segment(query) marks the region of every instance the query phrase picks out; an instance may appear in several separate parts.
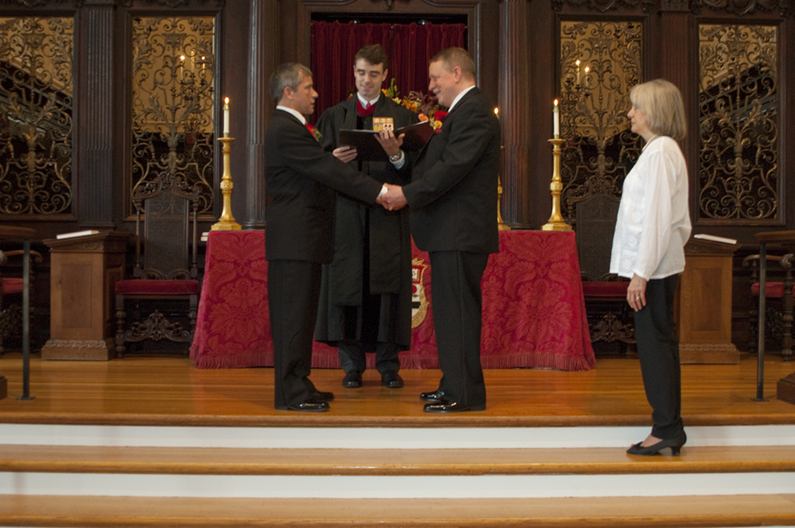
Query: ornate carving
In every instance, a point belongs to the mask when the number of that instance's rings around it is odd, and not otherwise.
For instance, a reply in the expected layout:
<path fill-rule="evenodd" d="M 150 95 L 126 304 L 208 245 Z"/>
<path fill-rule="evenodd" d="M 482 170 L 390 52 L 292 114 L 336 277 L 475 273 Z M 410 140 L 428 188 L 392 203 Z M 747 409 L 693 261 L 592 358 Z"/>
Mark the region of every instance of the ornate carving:
<path fill-rule="evenodd" d="M 617 341 L 629 344 L 636 343 L 634 325 L 626 325 L 612 312 L 608 312 L 596 325 L 590 325 L 591 340 L 594 342 L 603 341 L 609 343 Z"/>
<path fill-rule="evenodd" d="M 44 346 L 48 348 L 78 348 L 82 349 L 86 348 L 97 349 L 102 349 L 106 350 L 112 348 L 106 340 L 71 340 L 49 339 Z"/>
<path fill-rule="evenodd" d="M 568 218 L 572 218 L 574 204 L 596 194 L 604 194 L 617 199 L 620 195 L 624 177 L 634 164 L 640 153 L 640 139 L 628 130 L 629 91 L 641 78 L 642 40 L 641 24 L 634 22 L 575 22 L 562 22 L 561 33 L 561 134 L 567 141 L 562 154 L 561 170 L 564 183 L 563 202 Z"/>
<path fill-rule="evenodd" d="M 73 20 L 69 18 L 0 18 L 0 215 L 48 215 L 69 213 L 72 203 L 72 116 Z"/>
<path fill-rule="evenodd" d="M 725 11 L 731 14 L 742 16 L 754 14 L 758 11 L 767 12 L 773 12 L 778 9 L 781 15 L 786 17 L 789 12 L 789 4 L 788 0 L 694 0 L 690 9 L 696 14 L 700 14 L 703 8 L 706 8 L 717 11 Z"/>
<path fill-rule="evenodd" d="M 632 8 L 636 8 L 640 7 L 644 13 L 650 13 L 654 8 L 654 2 L 651 0 L 552 0 L 553 11 L 560 12 L 566 4 L 576 8 L 583 7 L 603 13 L 611 10 L 615 10 L 623 7 Z"/>
<path fill-rule="evenodd" d="M 198 185 L 201 191 L 201 203 L 199 214 L 211 212 L 213 201 L 215 134 L 214 111 L 216 107 L 214 92 L 215 57 L 214 53 L 215 27 L 214 17 L 156 17 L 135 19 L 133 30 L 134 43 L 133 80 L 132 191 L 165 171 L 182 177 L 193 185 Z"/>
<path fill-rule="evenodd" d="M 143 322 L 134 322 L 129 330 L 124 333 L 124 338 L 126 342 L 139 342 L 149 339 L 156 341 L 160 341 L 166 339 L 175 342 L 189 342 L 193 339 L 191 331 L 185 328 L 178 322 L 172 323 L 168 321 L 163 314 L 156 310 Z"/>
<path fill-rule="evenodd" d="M 198 4 L 206 4 L 212 2 L 215 7 L 221 8 L 225 5 L 225 0 L 137 0 L 137 3 L 133 0 L 119 0 L 120 5 L 124 7 L 131 7 L 133 3 L 154 4 L 174 8 L 182 6 L 187 7 Z"/>
<path fill-rule="evenodd" d="M 698 175 L 699 189 L 699 217 L 705 219 L 730 220 L 735 223 L 752 223 L 762 220 L 778 220 L 781 214 L 779 206 L 781 184 L 778 165 L 779 115 L 777 28 L 773 26 L 701 25 L 699 29 L 700 82 L 699 109 L 700 162 Z"/>

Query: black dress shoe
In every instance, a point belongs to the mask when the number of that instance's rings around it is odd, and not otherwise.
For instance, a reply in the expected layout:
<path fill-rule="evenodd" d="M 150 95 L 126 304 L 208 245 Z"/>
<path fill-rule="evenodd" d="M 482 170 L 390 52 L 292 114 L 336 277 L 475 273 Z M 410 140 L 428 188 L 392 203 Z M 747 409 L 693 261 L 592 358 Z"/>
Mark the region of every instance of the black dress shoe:
<path fill-rule="evenodd" d="M 427 392 L 421 393 L 420 398 L 422 401 L 431 402 L 439 402 L 443 400 L 445 395 L 444 391 L 440 389 L 433 392 Z"/>
<path fill-rule="evenodd" d="M 632 445 L 627 451 L 628 454 L 644 456 L 649 456 L 658 454 L 663 449 L 670 447 L 673 456 L 678 456 L 682 446 L 685 444 L 687 439 L 686 434 L 683 432 L 671 439 L 663 440 L 650 446 L 645 447 L 641 446 L 642 442 Z"/>
<path fill-rule="evenodd" d="M 404 383 L 402 378 L 397 372 L 390 371 L 383 374 L 381 379 L 382 385 L 388 388 L 400 388 L 404 387 Z"/>
<path fill-rule="evenodd" d="M 331 392 L 324 392 L 316 390 L 311 396 L 312 400 L 319 402 L 328 402 L 334 400 L 334 394 Z"/>
<path fill-rule="evenodd" d="M 350 388 L 360 388 L 362 385 L 362 373 L 358 371 L 351 371 L 346 374 L 342 382 L 343 387 Z"/>
<path fill-rule="evenodd" d="M 277 407 L 277 409 L 286 410 L 296 411 L 311 412 L 319 412 L 328 411 L 330 407 L 327 402 L 322 402 L 311 399 L 306 401 L 296 404 L 283 407 Z"/>
<path fill-rule="evenodd" d="M 424 406 L 424 411 L 432 413 L 448 413 L 470 411 L 482 411 L 486 408 L 485 404 L 475 405 L 463 405 L 457 402 L 453 402 L 445 400 L 442 400 L 436 403 L 429 403 Z"/>

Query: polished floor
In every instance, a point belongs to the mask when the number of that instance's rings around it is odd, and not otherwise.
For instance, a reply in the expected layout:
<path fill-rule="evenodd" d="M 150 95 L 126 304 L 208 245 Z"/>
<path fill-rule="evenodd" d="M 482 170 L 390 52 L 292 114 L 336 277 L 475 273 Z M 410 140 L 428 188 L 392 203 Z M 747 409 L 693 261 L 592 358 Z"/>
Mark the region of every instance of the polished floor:
<path fill-rule="evenodd" d="M 526 369 L 486 370 L 488 402 L 486 411 L 439 415 L 425 414 L 418 393 L 438 388 L 439 370 L 403 370 L 404 389 L 388 389 L 380 386 L 380 377 L 376 371 L 366 371 L 362 389 L 346 389 L 341 386 L 342 371 L 329 369 L 314 369 L 311 377 L 319 389 L 336 393 L 329 413 L 298 413 L 273 409 L 273 371 L 269 368 L 203 370 L 195 368 L 188 358 L 165 357 L 127 358 L 103 362 L 73 361 L 43 361 L 34 354 L 30 364 L 30 395 L 36 399 L 22 402 L 22 359 L 19 353 L 6 353 L 0 360 L 0 374 L 8 379 L 8 397 L 0 401 L 0 423 L 62 423 L 76 424 L 183 425 L 432 426 L 567 426 L 590 425 L 650 425 L 650 409 L 645 398 L 637 359 L 599 359 L 595 369 L 585 372 Z M 737 365 L 683 365 L 683 417 L 687 425 L 732 425 L 795 424 L 795 405 L 776 400 L 776 381 L 795 371 L 795 364 L 772 355 L 765 363 L 765 402 L 752 401 L 756 394 L 757 366 L 756 357 L 745 357 Z"/>

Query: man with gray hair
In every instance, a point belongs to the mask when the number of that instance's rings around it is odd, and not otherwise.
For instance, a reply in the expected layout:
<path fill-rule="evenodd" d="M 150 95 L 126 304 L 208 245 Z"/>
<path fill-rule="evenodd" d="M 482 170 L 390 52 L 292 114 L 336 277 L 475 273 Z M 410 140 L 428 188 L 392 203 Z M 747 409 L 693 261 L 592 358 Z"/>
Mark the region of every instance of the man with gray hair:
<path fill-rule="evenodd" d="M 318 391 L 309 379 L 314 327 L 317 313 L 322 264 L 331 262 L 333 247 L 333 222 L 335 191 L 368 204 L 380 203 L 380 197 L 387 192 L 387 186 L 355 170 L 322 149 L 316 130 L 306 122 L 306 116 L 312 114 L 318 94 L 314 89 L 311 71 L 299 63 L 288 63 L 278 67 L 270 78 L 270 92 L 277 105 L 267 132 L 265 145 L 266 167 L 266 188 L 272 199 L 267 210 L 266 239 L 266 257 L 268 261 L 268 288 L 270 320 L 274 346 L 275 401 L 276 409 L 300 411 L 327 411 L 334 394 Z"/>

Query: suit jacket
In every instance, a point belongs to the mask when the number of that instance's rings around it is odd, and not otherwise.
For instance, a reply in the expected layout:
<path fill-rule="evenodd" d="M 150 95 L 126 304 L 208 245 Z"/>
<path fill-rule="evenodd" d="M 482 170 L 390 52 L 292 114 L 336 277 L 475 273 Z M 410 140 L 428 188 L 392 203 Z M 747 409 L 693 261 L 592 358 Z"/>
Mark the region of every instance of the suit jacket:
<path fill-rule="evenodd" d="M 462 251 L 478 253 L 493 253 L 498 251 L 497 205 L 498 195 L 498 177 L 500 157 L 500 126 L 490 101 L 478 88 L 473 88 L 459 101 L 445 118 L 440 132 L 433 135 L 420 154 L 412 174 L 412 182 L 402 188 L 411 210 L 411 223 L 414 240 L 418 248 L 427 251 Z"/>
<path fill-rule="evenodd" d="M 332 238 L 335 190 L 366 203 L 374 204 L 383 184 L 360 173 L 322 149 L 320 144 L 301 122 L 289 113 L 277 109 L 269 125 L 265 142 L 266 172 L 266 188 L 272 199 L 267 208 L 266 241 L 266 257 L 268 261 L 281 259 L 302 260 L 324 264 L 331 261 L 333 246 Z"/>

